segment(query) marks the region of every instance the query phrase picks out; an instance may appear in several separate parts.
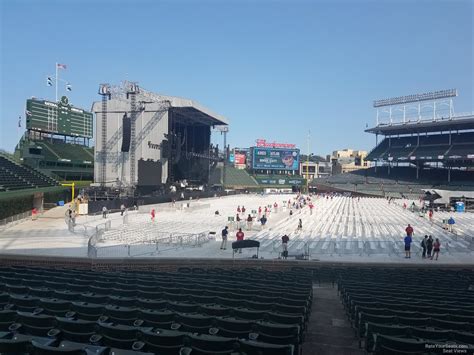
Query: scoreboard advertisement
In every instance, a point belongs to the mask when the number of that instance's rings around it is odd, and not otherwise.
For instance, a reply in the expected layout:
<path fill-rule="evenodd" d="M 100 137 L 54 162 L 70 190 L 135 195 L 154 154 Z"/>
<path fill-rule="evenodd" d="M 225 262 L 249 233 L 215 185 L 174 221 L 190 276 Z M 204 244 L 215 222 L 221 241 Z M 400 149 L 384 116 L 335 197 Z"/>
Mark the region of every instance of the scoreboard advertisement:
<path fill-rule="evenodd" d="M 299 166 L 299 156 L 300 152 L 299 149 L 290 149 L 270 148 L 254 147 L 252 157 L 252 165 L 253 169 L 274 170 L 298 170 Z"/>
<path fill-rule="evenodd" d="M 61 135 L 74 136 L 79 137 L 92 138 L 93 134 L 93 114 L 89 112 L 70 105 L 67 97 L 63 96 L 60 101 L 56 103 L 51 101 L 34 99 L 28 99 L 26 105 L 26 129 Z"/>

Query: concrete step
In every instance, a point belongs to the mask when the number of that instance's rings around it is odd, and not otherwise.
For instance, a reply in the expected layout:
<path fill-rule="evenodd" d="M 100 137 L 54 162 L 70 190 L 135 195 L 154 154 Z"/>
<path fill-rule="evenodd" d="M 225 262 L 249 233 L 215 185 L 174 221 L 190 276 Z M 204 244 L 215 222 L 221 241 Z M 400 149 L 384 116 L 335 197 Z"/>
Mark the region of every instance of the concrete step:
<path fill-rule="evenodd" d="M 303 345 L 303 355 L 315 355 L 313 354 L 322 355 L 364 355 L 364 350 L 352 347 L 342 346 L 332 344 L 314 343 L 309 343 L 305 342 Z"/>
<path fill-rule="evenodd" d="M 323 284 L 312 289 L 314 293 L 313 297 L 312 312 L 310 317 L 303 347 L 303 355 L 318 354 L 328 355 L 332 354 L 353 355 L 359 355 L 365 352 L 358 347 L 358 340 L 353 329 L 350 324 L 337 292 L 337 288 L 333 287 L 332 284 Z"/>

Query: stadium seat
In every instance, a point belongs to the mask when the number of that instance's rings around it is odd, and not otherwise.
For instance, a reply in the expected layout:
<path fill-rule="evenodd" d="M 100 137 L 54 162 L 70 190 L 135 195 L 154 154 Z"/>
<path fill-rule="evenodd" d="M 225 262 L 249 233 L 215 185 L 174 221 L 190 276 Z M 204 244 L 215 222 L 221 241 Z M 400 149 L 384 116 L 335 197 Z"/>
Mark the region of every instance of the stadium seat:
<path fill-rule="evenodd" d="M 232 339 L 207 335 L 189 335 L 192 350 L 191 354 L 199 354 L 203 355 L 208 354 L 230 354 L 238 349 L 240 346 L 236 339 Z"/>
<path fill-rule="evenodd" d="M 144 350 L 146 351 L 153 352 L 159 354 L 174 354 L 178 353 L 179 349 L 185 345 L 185 340 L 189 345 L 189 340 L 186 340 L 186 334 L 182 332 L 178 332 L 170 330 L 161 330 L 157 332 L 147 331 L 141 331 L 140 340 L 144 342 L 145 344 Z"/>
<path fill-rule="evenodd" d="M 161 311 L 145 310 L 141 310 L 138 315 L 139 319 L 143 320 L 145 326 L 149 326 L 161 328 L 169 328 L 175 317 L 175 312 L 165 310 Z"/>
<path fill-rule="evenodd" d="M 243 352 L 248 354 L 271 355 L 289 355 L 293 354 L 294 350 L 292 345 L 275 345 L 258 342 L 253 341 L 249 340 L 239 340 L 240 347 Z"/>
<path fill-rule="evenodd" d="M 0 331 L 2 332 L 7 331 L 11 324 L 15 322 L 17 315 L 16 311 L 10 310 L 0 310 Z"/>
<path fill-rule="evenodd" d="M 73 311 L 77 313 L 79 318 L 81 319 L 88 320 L 94 320 L 92 321 L 98 320 L 101 315 L 103 314 L 104 306 L 99 304 L 93 304 L 86 302 L 72 302 L 71 307 L 71 311 Z"/>
<path fill-rule="evenodd" d="M 62 343 L 58 345 L 60 346 L 43 345 L 40 343 L 33 340 L 31 343 L 32 349 L 33 354 L 41 355 L 58 354 L 79 355 L 83 355 L 87 352 L 84 351 L 84 346 L 80 345 L 74 345 L 66 343 L 66 344 Z"/>
<path fill-rule="evenodd" d="M 414 353 L 423 353 L 426 349 L 424 341 L 412 339 L 394 337 L 377 334 L 375 334 L 374 341 L 374 353 L 379 354 L 383 353 L 383 350 L 380 352 L 382 348 L 386 348 L 391 349 L 394 351 L 398 351 Z"/>
<path fill-rule="evenodd" d="M 365 322 L 366 329 L 364 334 L 359 339 L 359 347 L 361 347 L 361 342 L 362 338 L 365 338 L 365 348 L 367 352 L 372 352 L 374 349 L 374 335 L 379 334 L 392 336 L 399 337 L 404 337 L 407 333 L 410 328 L 406 326 L 392 325 L 380 324 L 369 322 Z"/>
<path fill-rule="evenodd" d="M 3 355 L 16 355 L 26 353 L 28 353 L 31 346 L 32 340 L 39 344 L 46 345 L 50 345 L 54 343 L 55 339 L 18 334 L 9 333 L 9 334 L 1 338 L 0 339 L 0 353 Z"/>

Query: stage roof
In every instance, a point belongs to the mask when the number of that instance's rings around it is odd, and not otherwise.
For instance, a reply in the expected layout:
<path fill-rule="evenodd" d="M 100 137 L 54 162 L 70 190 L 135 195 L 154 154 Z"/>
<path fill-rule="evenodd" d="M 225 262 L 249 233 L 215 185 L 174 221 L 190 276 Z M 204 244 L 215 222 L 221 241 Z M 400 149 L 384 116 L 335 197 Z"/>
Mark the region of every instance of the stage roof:
<path fill-rule="evenodd" d="M 398 135 L 418 133 L 439 132 L 466 130 L 474 129 L 474 114 L 468 114 L 470 115 L 457 116 L 450 119 L 446 118 L 434 120 L 412 121 L 393 123 L 384 123 L 372 128 L 366 129 L 365 132 L 370 133 L 384 135 Z"/>
<path fill-rule="evenodd" d="M 186 120 L 192 123 L 199 123 L 212 126 L 225 126 L 229 124 L 227 118 L 215 113 L 201 105 L 195 101 L 188 99 L 177 97 L 161 95 L 148 95 L 146 96 L 141 93 L 137 95 L 137 101 L 144 103 L 145 111 L 155 111 L 162 107 L 165 103 L 178 119 Z M 112 104 L 112 107 L 116 107 L 120 106 L 120 110 L 114 111 L 114 108 L 110 108 L 107 112 L 125 112 L 130 110 L 130 102 L 123 97 L 118 96 L 112 96 L 112 101 L 116 100 L 118 106 Z M 100 101 L 95 101 L 92 106 L 92 111 L 97 114 L 101 113 L 102 106 Z"/>
<path fill-rule="evenodd" d="M 188 99 L 178 97 L 168 96 L 161 96 L 171 103 L 171 108 L 174 113 L 184 118 L 188 118 L 195 122 L 212 125 L 229 125 L 227 118 L 213 112 L 195 101 Z"/>

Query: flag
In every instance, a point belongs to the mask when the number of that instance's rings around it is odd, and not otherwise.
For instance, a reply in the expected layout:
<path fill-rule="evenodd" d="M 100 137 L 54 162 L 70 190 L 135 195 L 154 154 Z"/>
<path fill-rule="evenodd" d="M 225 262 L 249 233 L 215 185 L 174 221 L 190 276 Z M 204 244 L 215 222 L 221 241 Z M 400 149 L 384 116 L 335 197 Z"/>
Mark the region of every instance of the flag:
<path fill-rule="evenodd" d="M 30 111 L 26 110 L 25 109 L 25 113 L 27 116 L 31 116 L 32 114 Z"/>
<path fill-rule="evenodd" d="M 21 128 L 21 116 L 19 116 L 18 127 Z"/>
<path fill-rule="evenodd" d="M 67 69 L 67 65 L 65 64 L 64 64 L 57 63 L 57 68 L 60 69 Z"/>

